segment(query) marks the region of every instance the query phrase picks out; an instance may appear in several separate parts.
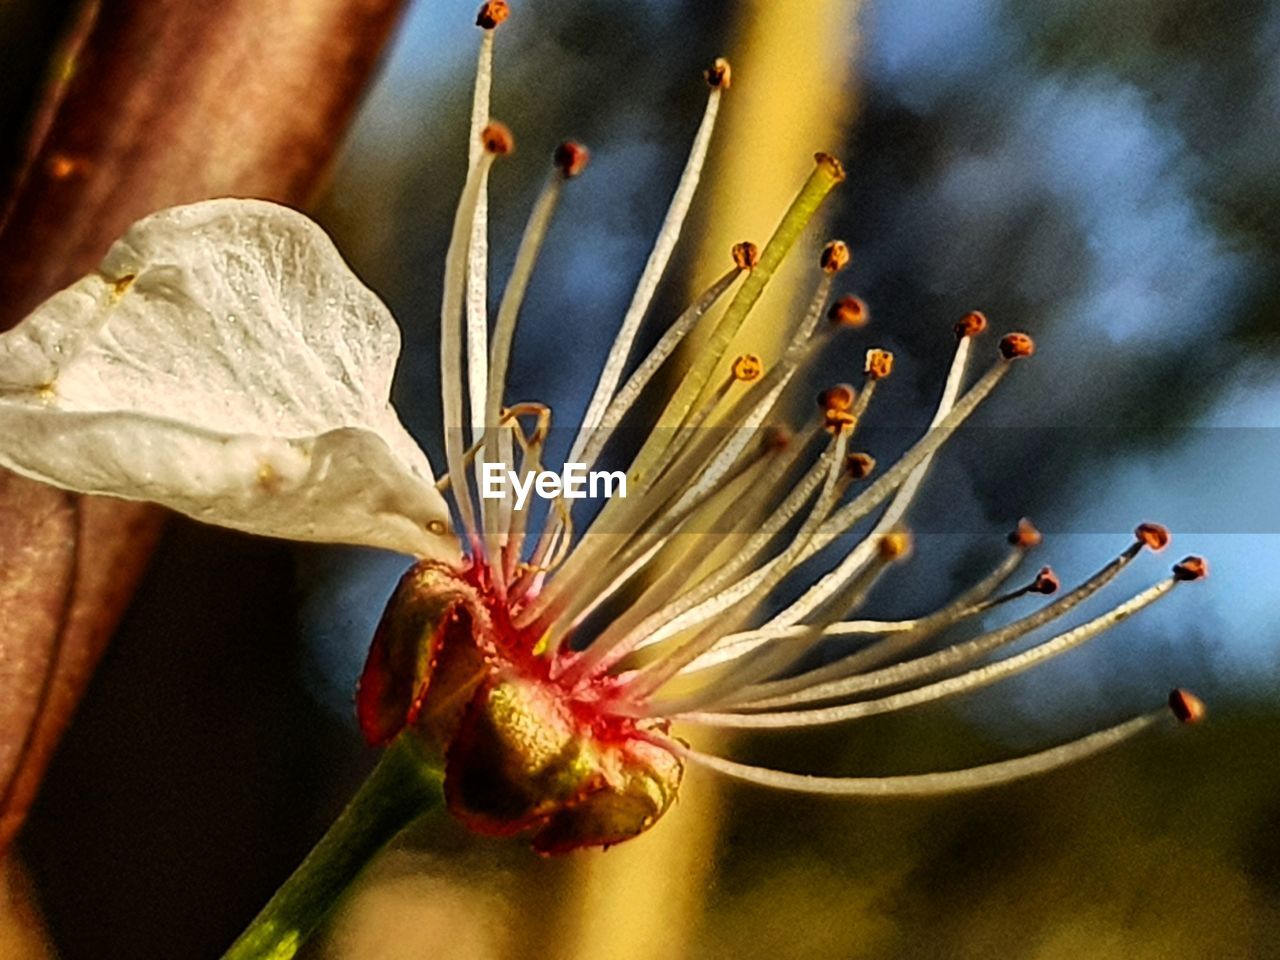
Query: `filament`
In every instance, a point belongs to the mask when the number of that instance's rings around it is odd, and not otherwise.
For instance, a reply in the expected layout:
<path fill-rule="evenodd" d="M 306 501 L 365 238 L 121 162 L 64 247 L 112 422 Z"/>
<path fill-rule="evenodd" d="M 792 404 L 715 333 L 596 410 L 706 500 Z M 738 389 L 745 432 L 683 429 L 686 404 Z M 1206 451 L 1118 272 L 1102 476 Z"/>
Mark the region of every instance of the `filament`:
<path fill-rule="evenodd" d="M 466 335 L 469 395 L 473 443 L 480 439 L 486 422 L 484 418 L 487 371 L 489 357 L 487 316 L 488 242 L 488 167 L 480 175 L 471 223 L 466 278 Z M 468 173 L 480 166 L 485 152 L 481 142 L 483 131 L 490 121 L 490 105 L 493 65 L 494 29 L 485 29 L 482 33 L 474 85 L 469 138 Z"/>
<path fill-rule="evenodd" d="M 822 795 L 875 797 L 904 797 L 946 794 L 1004 784 L 1059 768 L 1102 752 L 1169 720 L 1169 710 L 1160 709 L 1060 746 L 1017 758 L 955 771 L 874 778 L 830 777 L 803 775 L 743 764 L 696 751 L 674 740 L 665 741 L 666 748 L 688 760 L 738 780 L 785 791 Z"/>
<path fill-rule="evenodd" d="M 636 287 L 633 297 L 603 368 L 584 417 L 582 427 L 573 445 L 569 460 L 577 462 L 589 435 L 598 427 L 620 379 L 641 321 L 646 314 L 678 240 L 699 182 L 715 127 L 724 87 L 720 84 L 712 84 L 703 117 L 692 144 L 689 156 L 653 248 Z"/>
<path fill-rule="evenodd" d="M 943 680 L 876 699 L 807 710 L 743 714 L 690 712 L 678 715 L 680 720 L 718 727 L 759 729 L 764 728 L 784 729 L 825 725 L 904 709 L 984 687 L 1067 651 L 1099 635 L 1168 594 L 1178 582 L 1175 578 L 1168 578 L 1104 614 L 1054 637 L 1021 653 Z"/>

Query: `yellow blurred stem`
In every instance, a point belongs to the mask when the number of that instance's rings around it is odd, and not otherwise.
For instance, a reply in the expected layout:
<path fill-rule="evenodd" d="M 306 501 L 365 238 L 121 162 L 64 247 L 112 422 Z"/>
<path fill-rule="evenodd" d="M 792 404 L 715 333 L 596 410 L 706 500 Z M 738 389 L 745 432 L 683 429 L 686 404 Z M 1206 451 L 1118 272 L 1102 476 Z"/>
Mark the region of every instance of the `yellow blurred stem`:
<path fill-rule="evenodd" d="M 691 234 L 702 238 L 692 279 L 721 270 L 735 241 L 762 239 L 791 199 L 796 183 L 812 172 L 814 150 L 836 151 L 856 105 L 846 85 L 856 47 L 854 21 L 862 0 L 753 0 L 744 4 L 730 50 L 735 82 L 726 96 L 718 139 L 704 181 L 704 209 L 712 211 Z M 652 831 L 603 855 L 580 855 L 574 897 L 557 929 L 576 932 L 559 947 L 567 960 L 674 960 L 691 952 L 711 878 L 722 810 L 716 778 L 693 771 L 681 792 L 679 802 Z M 810 255 L 800 248 L 776 270 L 767 295 L 743 304 L 755 307 L 722 354 L 756 353 L 768 359 L 781 354 L 788 310 L 810 294 L 818 246 Z M 686 354 L 693 359 L 721 353 L 703 337 L 690 344 Z M 716 563 L 717 550 L 704 558 L 673 558 L 675 562 Z M 718 745 L 699 730 L 698 747 L 716 752 Z M 681 398 L 686 409 L 699 398 L 696 393 Z"/>
<path fill-rule="evenodd" d="M 412 737 L 401 736 L 385 750 L 381 760 L 333 825 L 225 955 L 223 960 L 290 960 L 318 929 L 358 876 L 388 842 L 419 817 L 442 804 L 442 772 L 426 763 Z"/>

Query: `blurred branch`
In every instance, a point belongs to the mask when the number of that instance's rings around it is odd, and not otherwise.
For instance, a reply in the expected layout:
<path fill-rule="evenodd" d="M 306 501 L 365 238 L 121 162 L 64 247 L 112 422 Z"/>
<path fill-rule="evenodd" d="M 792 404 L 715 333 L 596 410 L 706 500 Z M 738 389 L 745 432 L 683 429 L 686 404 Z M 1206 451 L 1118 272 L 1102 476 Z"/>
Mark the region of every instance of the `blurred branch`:
<path fill-rule="evenodd" d="M 94 267 L 109 246 L 134 220 L 158 208 L 217 195 L 252 195 L 300 205 L 315 193 L 398 15 L 403 0 L 320 0 L 279 4 L 240 0 L 206 3 L 183 0 L 103 0 L 88 7 L 34 126 L 32 145 L 0 233 L 0 329 L 10 327 L 47 296 Z M 5 474 L 0 476 L 0 664 L 0 851 L 6 847 L 23 820 L 54 747 L 143 571 L 162 524 L 163 514 L 148 506 L 73 496 Z"/>
<path fill-rule="evenodd" d="M 0 861 L 0 955 L 10 960 L 42 960 L 55 956 L 47 946 L 42 919 L 33 901 L 29 880 L 15 858 L 10 857 Z"/>

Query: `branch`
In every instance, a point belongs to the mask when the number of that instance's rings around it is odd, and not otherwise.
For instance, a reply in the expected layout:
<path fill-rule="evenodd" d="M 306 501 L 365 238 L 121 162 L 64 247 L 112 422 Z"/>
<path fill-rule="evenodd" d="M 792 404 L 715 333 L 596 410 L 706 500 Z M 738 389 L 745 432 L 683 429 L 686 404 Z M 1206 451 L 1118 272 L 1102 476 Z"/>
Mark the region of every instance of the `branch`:
<path fill-rule="evenodd" d="M 319 0 L 276 4 L 253 0 L 102 0 L 87 7 L 69 42 L 61 81 L 47 92 L 33 125 L 33 142 L 0 231 L 0 330 L 11 326 L 49 295 L 94 268 L 112 241 L 138 218 L 159 208 L 218 195 L 254 196 L 303 205 L 314 195 L 395 21 L 403 0 Z M 10 843 L 31 804 L 48 761 L 122 612 L 142 575 L 163 523 L 163 513 L 149 506 L 71 495 L 0 472 L 0 745 L 0 852 Z"/>

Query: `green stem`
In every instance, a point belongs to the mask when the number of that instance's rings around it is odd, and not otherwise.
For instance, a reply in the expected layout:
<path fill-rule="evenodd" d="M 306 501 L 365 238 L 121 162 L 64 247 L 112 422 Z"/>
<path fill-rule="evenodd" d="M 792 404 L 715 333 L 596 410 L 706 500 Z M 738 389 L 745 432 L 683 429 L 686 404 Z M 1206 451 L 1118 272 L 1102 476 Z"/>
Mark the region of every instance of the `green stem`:
<path fill-rule="evenodd" d="M 442 802 L 442 773 L 423 758 L 411 738 L 401 736 L 384 752 L 384 756 L 333 825 L 225 955 L 223 960 L 290 960 L 324 920 L 361 871 L 385 845 L 407 825 Z"/>

